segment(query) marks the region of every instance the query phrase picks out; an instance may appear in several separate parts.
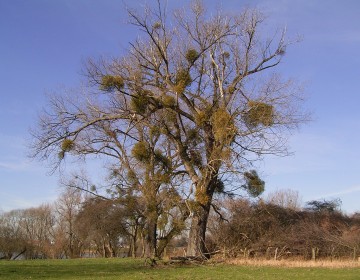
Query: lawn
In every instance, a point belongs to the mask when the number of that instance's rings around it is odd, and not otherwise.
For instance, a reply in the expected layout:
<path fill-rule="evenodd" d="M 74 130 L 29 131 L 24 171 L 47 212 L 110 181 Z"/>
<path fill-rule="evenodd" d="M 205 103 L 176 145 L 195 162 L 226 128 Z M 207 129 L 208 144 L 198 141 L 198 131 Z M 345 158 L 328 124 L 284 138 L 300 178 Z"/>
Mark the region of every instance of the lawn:
<path fill-rule="evenodd" d="M 289 267 L 249 265 L 214 264 L 210 265 L 159 265 L 158 267 L 152 268 L 145 264 L 144 260 L 138 259 L 124 258 L 126 259 L 85 259 L 63 260 L 40 260 L 18 261 L 0 261 L 0 279 L 109 279 L 200 279 L 204 280 L 211 279 L 289 279 L 293 280 L 298 279 L 360 279 L 360 267 L 350 268 L 343 268 Z"/>

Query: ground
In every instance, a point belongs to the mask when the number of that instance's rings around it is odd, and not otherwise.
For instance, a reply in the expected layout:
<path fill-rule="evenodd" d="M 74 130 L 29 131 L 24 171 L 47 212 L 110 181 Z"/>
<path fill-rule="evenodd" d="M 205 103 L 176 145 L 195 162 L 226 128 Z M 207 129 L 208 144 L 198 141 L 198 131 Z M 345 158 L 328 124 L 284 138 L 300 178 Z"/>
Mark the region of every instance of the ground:
<path fill-rule="evenodd" d="M 0 261 L 0 279 L 101 279 L 200 279 L 204 280 L 213 279 L 265 279 L 269 280 L 274 279 L 278 280 L 283 279 L 359 279 L 360 271 L 360 262 L 328 263 L 305 263 L 294 262 L 291 264 L 287 262 L 250 262 L 214 263 L 203 265 L 197 264 L 187 265 L 171 264 L 162 261 L 156 268 L 150 267 L 143 259 L 119 258 L 117 259 L 84 259 L 62 260 L 39 260 L 17 261 Z"/>

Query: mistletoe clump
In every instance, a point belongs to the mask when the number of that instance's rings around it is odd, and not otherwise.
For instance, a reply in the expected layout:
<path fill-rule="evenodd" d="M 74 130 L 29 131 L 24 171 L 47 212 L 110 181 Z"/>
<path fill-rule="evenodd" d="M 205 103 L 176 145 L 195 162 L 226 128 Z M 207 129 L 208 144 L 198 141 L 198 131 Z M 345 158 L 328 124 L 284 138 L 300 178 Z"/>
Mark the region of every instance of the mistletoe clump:
<path fill-rule="evenodd" d="M 135 144 L 131 152 L 132 152 L 133 157 L 140 162 L 145 163 L 149 162 L 151 155 L 151 151 L 149 146 L 146 142 L 140 141 Z"/>
<path fill-rule="evenodd" d="M 162 165 L 164 169 L 169 170 L 171 167 L 171 162 L 168 157 L 167 157 L 161 152 L 162 151 L 157 149 L 154 153 L 154 157 L 156 162 L 157 163 Z"/>
<path fill-rule="evenodd" d="M 168 95 L 164 95 L 162 98 L 162 102 L 165 107 L 172 107 L 176 105 L 176 99 L 172 96 Z"/>
<path fill-rule="evenodd" d="M 192 64 L 196 61 L 199 56 L 199 54 L 196 50 L 192 48 L 187 51 L 185 56 L 187 60 L 190 64 Z"/>
<path fill-rule="evenodd" d="M 175 86 L 174 90 L 178 93 L 183 93 L 186 87 L 192 84 L 192 79 L 188 70 L 182 68 L 176 73 L 175 82 Z"/>
<path fill-rule="evenodd" d="M 131 100 L 130 105 L 132 110 L 141 115 L 146 113 L 147 110 L 149 105 L 149 98 L 146 94 L 146 92 L 141 91 L 139 92 L 138 92 L 131 97 Z"/>
<path fill-rule="evenodd" d="M 74 147 L 75 145 L 73 140 L 69 139 L 64 139 L 61 144 L 60 150 L 61 149 L 58 155 L 60 159 L 63 159 L 65 157 L 65 153 L 71 151 Z"/>
<path fill-rule="evenodd" d="M 250 100 L 247 105 L 248 105 L 248 110 L 246 114 L 245 115 L 245 121 L 248 125 L 253 126 L 257 126 L 261 124 L 265 126 L 271 126 L 274 122 L 274 109 L 272 105 L 263 102 Z"/>
<path fill-rule="evenodd" d="M 122 77 L 118 76 L 108 75 L 104 75 L 101 80 L 100 89 L 106 91 L 112 91 L 116 89 L 118 90 L 124 87 L 124 81 Z"/>
<path fill-rule="evenodd" d="M 226 109 L 227 108 L 218 108 L 213 114 L 211 120 L 214 136 L 216 141 L 221 142 L 219 143 L 231 144 L 234 139 L 237 132 L 233 117 L 232 117 Z"/>
<path fill-rule="evenodd" d="M 256 197 L 260 195 L 264 191 L 265 187 L 265 182 L 262 180 L 260 178 L 255 170 L 251 170 L 249 171 L 244 173 L 244 178 L 246 182 L 242 187 L 253 197 Z"/>

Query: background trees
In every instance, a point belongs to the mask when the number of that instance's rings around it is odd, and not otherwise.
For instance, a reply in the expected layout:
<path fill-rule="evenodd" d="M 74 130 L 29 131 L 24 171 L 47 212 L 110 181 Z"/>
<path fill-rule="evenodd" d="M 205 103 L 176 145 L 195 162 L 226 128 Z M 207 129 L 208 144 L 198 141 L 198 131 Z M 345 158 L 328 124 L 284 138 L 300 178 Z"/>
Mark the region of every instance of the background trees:
<path fill-rule="evenodd" d="M 54 242 L 54 231 L 55 219 L 53 209 L 50 205 L 42 205 L 37 207 L 19 210 L 15 210 L 5 213 L 0 216 L 0 251 L 3 256 L 1 257 L 8 259 L 15 259 L 19 257 L 34 258 L 52 258 L 56 256 L 53 246 Z"/>
<path fill-rule="evenodd" d="M 104 257 L 113 257 L 117 255 L 116 251 L 121 245 L 121 239 L 125 234 L 125 230 L 123 225 L 124 217 L 124 212 L 122 208 L 115 204 L 110 200 L 105 200 L 98 198 L 90 198 L 82 205 L 81 209 L 77 215 L 75 225 L 80 239 L 84 240 L 89 248 L 94 247 L 94 250 Z"/>
<path fill-rule="evenodd" d="M 358 220 L 354 217 L 347 216 L 338 211 L 312 211 L 308 209 L 294 209 L 260 201 L 252 203 L 246 199 L 225 201 L 224 207 L 228 210 L 227 221 L 221 220 L 213 224 L 210 232 L 212 241 L 216 244 L 213 250 L 220 250 L 225 256 L 234 257 L 245 257 L 281 259 L 286 258 L 300 258 L 305 260 L 323 258 L 333 259 L 338 258 L 356 259 L 358 255 L 358 249 L 355 236 L 359 227 Z"/>
<path fill-rule="evenodd" d="M 20 254 L 25 252 L 26 250 L 27 243 L 20 226 L 20 219 L 21 211 L 17 210 L 14 210 L 7 213 L 1 213 L 0 220 L 0 251 L 2 255 L 1 258 L 9 259 L 16 258 Z"/>
<path fill-rule="evenodd" d="M 23 237 L 26 241 L 25 251 L 25 255 L 29 258 L 54 258 L 55 253 L 52 247 L 54 243 L 55 237 L 55 230 L 54 232 L 55 224 L 55 217 L 53 209 L 50 205 L 41 205 L 41 206 L 34 208 L 25 209 L 21 211 L 20 220 L 19 224 L 22 230 Z"/>
<path fill-rule="evenodd" d="M 272 259 L 302 259 L 306 260 L 329 259 L 358 259 L 360 242 L 359 243 L 360 221 L 356 214 L 349 216 L 337 211 L 312 211 L 307 208 L 294 209 L 277 205 L 262 200 L 216 197 L 216 211 L 211 211 L 207 234 L 206 247 L 210 254 L 218 257 Z M 64 221 L 64 216 L 58 215 L 56 207 L 70 191 L 65 190 L 54 205 L 44 205 L 34 208 L 10 211 L 0 214 L 0 258 L 10 259 L 23 258 L 63 258 L 86 257 L 144 257 L 148 249 L 146 241 L 148 227 L 142 211 L 131 203 L 97 197 L 86 197 L 75 207 L 77 211 L 73 212 L 71 240 L 68 222 Z M 166 250 L 166 257 L 182 255 L 187 242 L 186 232 L 172 226 L 167 221 L 169 217 L 161 217 L 158 225 L 157 246 L 158 252 Z M 170 213 L 176 217 L 177 213 Z"/>

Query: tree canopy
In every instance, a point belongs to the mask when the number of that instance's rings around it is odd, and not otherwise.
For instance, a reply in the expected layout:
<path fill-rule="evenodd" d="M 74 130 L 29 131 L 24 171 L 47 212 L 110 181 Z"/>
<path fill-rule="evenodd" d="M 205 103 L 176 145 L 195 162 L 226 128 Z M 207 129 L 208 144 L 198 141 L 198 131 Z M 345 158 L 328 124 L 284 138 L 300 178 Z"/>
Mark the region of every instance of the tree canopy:
<path fill-rule="evenodd" d="M 207 222 L 215 193 L 229 190 L 227 182 L 236 182 L 245 178 L 245 187 L 253 196 L 263 192 L 264 184 L 255 172 L 248 170 L 252 163 L 267 154 L 286 155 L 287 132 L 307 119 L 301 108 L 302 96 L 298 86 L 291 80 L 283 79 L 280 74 L 273 71 L 281 61 L 291 42 L 286 39 L 284 31 L 267 38 L 260 31 L 265 17 L 257 10 L 247 9 L 236 15 L 225 15 L 220 12 L 210 15 L 200 1 L 193 2 L 189 10 L 178 10 L 171 15 L 159 0 L 158 6 L 141 12 L 128 9 L 131 23 L 142 32 L 140 37 L 130 44 L 129 52 L 121 57 L 111 58 L 89 59 L 84 70 L 89 85 L 73 95 L 52 95 L 46 108 L 40 117 L 38 125 L 33 131 L 33 151 L 35 157 L 50 160 L 56 170 L 68 155 L 79 158 L 94 155 L 107 158 L 108 168 L 121 194 L 141 197 L 146 209 L 145 215 L 149 223 L 148 233 L 151 251 L 156 254 L 160 220 L 166 216 L 175 233 L 182 228 L 186 219 L 191 217 L 188 254 L 209 257 L 205 244 Z"/>

